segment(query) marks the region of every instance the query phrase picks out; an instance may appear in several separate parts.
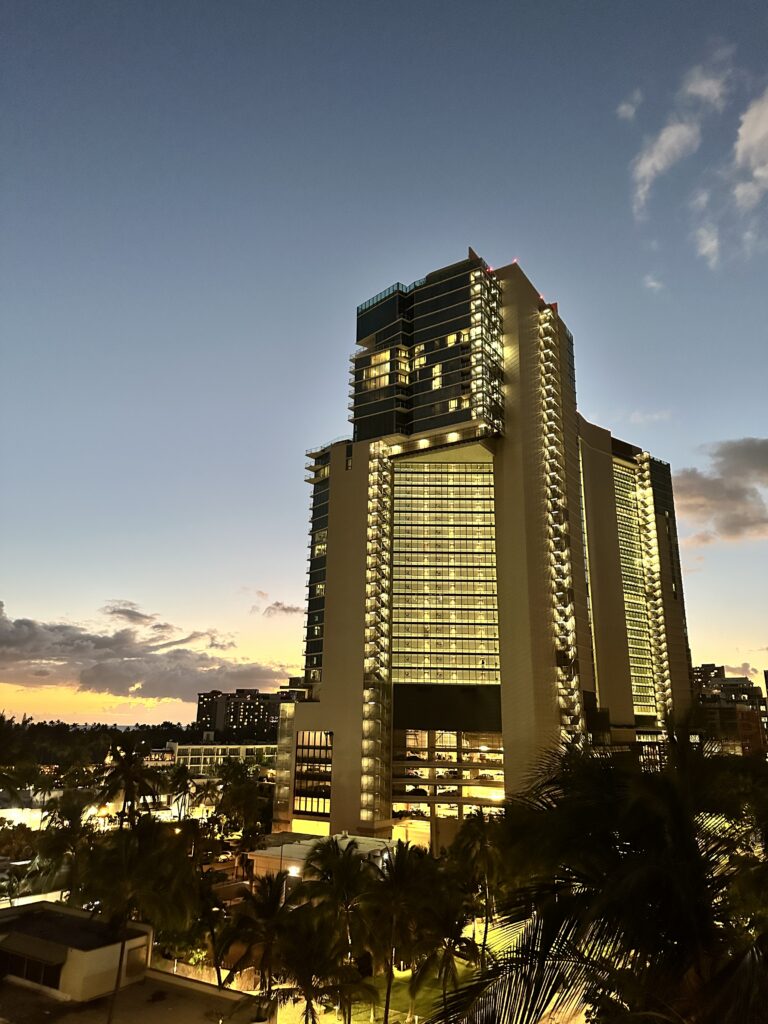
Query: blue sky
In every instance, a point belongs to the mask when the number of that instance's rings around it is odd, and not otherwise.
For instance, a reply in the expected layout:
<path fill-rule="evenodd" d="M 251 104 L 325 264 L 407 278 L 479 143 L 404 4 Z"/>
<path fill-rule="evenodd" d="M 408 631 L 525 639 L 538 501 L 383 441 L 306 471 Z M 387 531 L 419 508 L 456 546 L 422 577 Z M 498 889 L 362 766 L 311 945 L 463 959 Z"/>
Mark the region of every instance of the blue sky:
<path fill-rule="evenodd" d="M 768 445 L 766 425 L 768 230 L 768 12 L 763 3 L 452 3 L 88 2 L 44 3 L 0 2 L 0 265 L 2 372 L 0 383 L 0 584 L 0 703 L 8 712 L 124 720 L 190 716 L 189 698 L 214 679 L 270 685 L 300 665 L 308 495 L 303 479 L 303 450 L 346 433 L 347 358 L 354 345 L 355 304 L 396 280 L 408 281 L 477 249 L 493 266 L 517 259 L 574 331 L 579 402 L 584 415 L 670 462 L 676 475 L 693 659 L 768 668 L 766 609 Z"/>

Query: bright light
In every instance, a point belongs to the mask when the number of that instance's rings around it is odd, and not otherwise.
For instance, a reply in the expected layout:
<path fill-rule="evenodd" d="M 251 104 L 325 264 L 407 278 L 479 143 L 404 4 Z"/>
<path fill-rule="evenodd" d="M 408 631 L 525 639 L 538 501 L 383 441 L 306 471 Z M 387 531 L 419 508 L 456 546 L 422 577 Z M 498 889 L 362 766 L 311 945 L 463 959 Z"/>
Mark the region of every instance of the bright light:
<path fill-rule="evenodd" d="M 288 874 L 293 877 L 297 877 L 299 874 L 299 868 L 295 866 L 290 866 L 288 869 Z"/>

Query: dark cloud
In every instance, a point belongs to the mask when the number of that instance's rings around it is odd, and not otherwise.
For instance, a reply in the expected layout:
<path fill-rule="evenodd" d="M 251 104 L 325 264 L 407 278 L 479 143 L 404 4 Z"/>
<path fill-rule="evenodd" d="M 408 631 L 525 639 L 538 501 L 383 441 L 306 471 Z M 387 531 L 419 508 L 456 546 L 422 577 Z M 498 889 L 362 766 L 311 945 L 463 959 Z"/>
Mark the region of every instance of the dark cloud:
<path fill-rule="evenodd" d="M 749 662 L 745 662 L 738 666 L 730 665 L 724 666 L 726 673 L 730 676 L 734 676 L 747 677 L 757 675 L 759 670 L 751 665 Z"/>
<path fill-rule="evenodd" d="M 676 505 L 681 519 L 700 529 L 688 542 L 704 544 L 720 540 L 768 539 L 768 502 L 762 489 L 768 487 L 768 438 L 743 438 L 718 443 L 708 447 L 712 467 L 707 471 L 687 467 L 674 475 Z"/>
<path fill-rule="evenodd" d="M 115 600 L 107 603 L 101 610 L 103 614 L 115 618 L 121 619 L 137 626 L 149 626 L 156 622 L 157 615 L 142 612 L 135 602 L 124 600 Z M 164 628 L 169 624 L 155 624 L 152 629 Z"/>
<path fill-rule="evenodd" d="M 264 609 L 262 614 L 267 617 L 272 617 L 276 615 L 290 615 L 303 614 L 305 610 L 302 606 L 292 605 L 286 604 L 280 601 L 275 601 Z"/>
<path fill-rule="evenodd" d="M 0 601 L 0 682 L 30 686 L 73 683 L 83 690 L 127 696 L 180 699 L 194 701 L 199 690 L 274 685 L 290 676 L 291 669 L 273 665 L 233 662 L 212 652 L 235 646 L 231 639 L 213 630 L 190 632 L 169 640 L 162 640 L 163 633 L 154 629 L 125 628 L 101 633 L 73 624 L 40 622 L 30 619 L 9 619 Z M 205 643 L 207 650 L 194 650 L 191 645 Z"/>
<path fill-rule="evenodd" d="M 286 672 L 277 667 L 255 663 L 241 664 L 229 663 L 220 658 L 189 650 L 176 650 L 151 657 L 128 660 L 110 660 L 98 663 L 81 671 L 79 681 L 81 689 L 121 696 L 139 695 L 148 698 L 174 697 L 184 700 L 195 700 L 199 690 L 214 689 L 227 690 L 242 687 L 273 685 L 286 678 Z"/>

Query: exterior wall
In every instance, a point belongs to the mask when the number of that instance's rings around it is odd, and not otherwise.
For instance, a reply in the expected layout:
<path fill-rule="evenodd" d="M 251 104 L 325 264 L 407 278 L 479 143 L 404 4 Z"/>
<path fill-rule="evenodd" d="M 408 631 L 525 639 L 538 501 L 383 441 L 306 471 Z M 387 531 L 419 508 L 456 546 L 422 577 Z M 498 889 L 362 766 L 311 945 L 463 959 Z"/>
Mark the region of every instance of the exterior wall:
<path fill-rule="evenodd" d="M 62 968 L 59 990 L 75 1001 L 89 1001 L 110 994 L 114 987 L 121 945 L 116 944 L 89 951 L 70 949 L 65 963 Z M 123 967 L 121 987 L 141 980 L 148 965 L 151 942 L 148 934 L 128 941 Z"/>
<path fill-rule="evenodd" d="M 366 561 L 369 449 L 367 441 L 353 445 L 351 467 L 347 469 L 347 446 L 343 441 L 330 448 L 329 501 L 327 534 L 325 610 L 322 656 L 322 682 L 315 688 L 313 700 L 296 705 L 293 724 L 294 738 L 303 731 L 332 732 L 333 738 L 330 832 L 356 831 L 360 820 L 361 750 L 364 662 L 364 620 L 366 601 Z M 293 822 L 297 829 L 306 830 L 306 823 Z M 291 806 L 288 817 L 295 817 Z M 295 760 L 291 767 L 295 776 Z"/>
<path fill-rule="evenodd" d="M 538 347 L 538 293 L 512 266 L 499 271 L 503 300 L 506 430 L 496 461 L 496 519 L 504 527 L 497 531 L 499 598 L 502 720 L 505 752 L 505 780 L 507 792 L 517 790 L 543 747 L 556 744 L 559 737 L 559 715 L 553 681 L 555 668 L 550 623 L 545 550 L 544 493 L 540 462 L 541 434 L 538 412 L 539 398 L 537 351 Z"/>
<path fill-rule="evenodd" d="M 503 293 L 505 433 L 496 443 L 496 505 L 503 733 L 507 792 L 514 792 L 523 786 L 542 751 L 559 744 L 565 729 L 576 736 L 584 727 L 579 722 L 565 721 L 559 699 L 553 595 L 548 534 L 548 484 L 544 455 L 545 446 L 540 335 L 540 297 L 516 263 L 496 271 Z M 575 392 L 570 373 L 570 345 L 563 326 L 557 317 L 560 419 L 564 442 L 562 471 L 566 505 L 576 514 L 580 507 L 575 416 Z M 574 685 L 593 689 L 581 545 L 572 528 L 568 552 L 573 593 L 574 653 L 579 669 Z"/>
<path fill-rule="evenodd" d="M 263 764 L 265 768 L 273 767 L 275 762 L 277 747 L 275 743 L 267 744 L 249 743 L 247 744 L 201 744 L 175 745 L 176 763 L 186 765 L 192 773 L 206 774 L 229 759 L 242 761 L 248 764 Z"/>
<path fill-rule="evenodd" d="M 634 716 L 618 536 L 616 525 L 616 498 L 614 489 L 612 443 L 610 432 L 580 419 L 585 524 L 589 561 L 589 577 L 598 703 L 601 708 L 608 711 L 612 730 L 621 730 L 615 737 L 622 740 L 634 739 Z"/>
<path fill-rule="evenodd" d="M 666 632 L 667 648 L 674 718 L 680 722 L 691 709 L 693 682 L 690 650 L 688 640 L 682 576 L 670 467 L 665 463 L 652 459 L 650 469 L 655 511 L 661 586 Z"/>

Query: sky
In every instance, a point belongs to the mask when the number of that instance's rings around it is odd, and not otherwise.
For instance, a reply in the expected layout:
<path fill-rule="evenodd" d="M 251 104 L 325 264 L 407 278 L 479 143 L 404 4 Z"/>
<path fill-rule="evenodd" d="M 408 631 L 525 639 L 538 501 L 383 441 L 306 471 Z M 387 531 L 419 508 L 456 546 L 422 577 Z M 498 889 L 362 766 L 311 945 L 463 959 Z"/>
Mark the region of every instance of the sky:
<path fill-rule="evenodd" d="M 674 474 L 692 655 L 756 677 L 768 666 L 768 419 L 765 396 L 768 373 L 768 7 L 762 2 L 568 0 L 369 2 L 138 0 L 0 0 L 0 594 L 0 711 L 73 721 L 189 721 L 198 689 L 276 685 L 301 668 L 309 492 L 303 474 L 305 450 L 347 434 L 347 375 L 358 303 L 386 287 L 464 258 L 470 245 L 495 266 L 517 260 L 574 333 L 579 404 L 584 416 L 670 463 Z"/>

